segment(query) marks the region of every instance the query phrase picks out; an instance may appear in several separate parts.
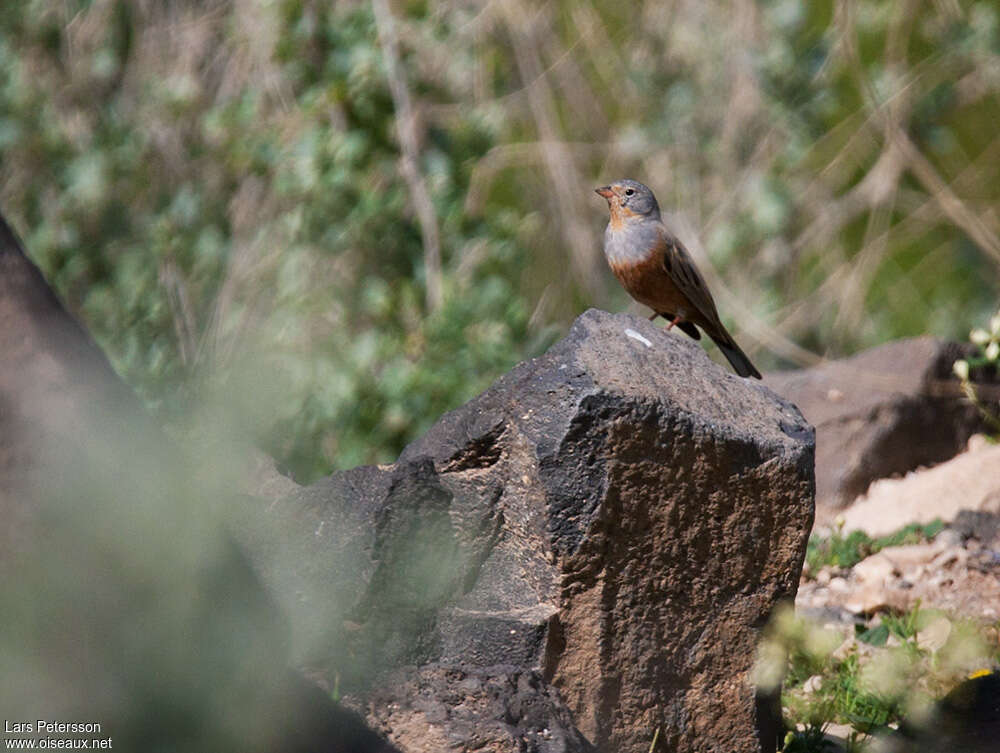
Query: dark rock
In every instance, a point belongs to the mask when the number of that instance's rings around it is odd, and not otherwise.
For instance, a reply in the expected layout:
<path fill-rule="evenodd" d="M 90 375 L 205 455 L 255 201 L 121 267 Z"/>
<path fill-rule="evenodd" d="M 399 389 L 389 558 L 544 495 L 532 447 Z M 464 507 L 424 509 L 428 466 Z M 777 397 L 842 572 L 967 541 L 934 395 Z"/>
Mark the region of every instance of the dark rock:
<path fill-rule="evenodd" d="M 967 510 L 960 510 L 950 527 L 957 532 L 963 539 L 974 538 L 982 544 L 987 546 L 1000 544 L 1000 514 L 986 510 Z"/>
<path fill-rule="evenodd" d="M 275 717 L 282 721 L 271 730 L 270 740 L 261 749 L 275 753 L 399 753 L 398 749 L 369 727 L 358 713 L 331 700 L 330 696 L 316 685 L 294 673 L 289 673 L 280 696 L 280 707 Z"/>
<path fill-rule="evenodd" d="M 131 390 L 122 383 L 99 348 L 75 319 L 67 313 L 38 270 L 24 254 L 19 241 L 4 219 L 0 216 L 0 519 L 0 562 L 35 544 L 29 529 L 37 519 L 37 510 L 31 499 L 47 458 L 58 443 L 64 452 L 85 444 L 90 436 L 131 431 L 136 445 L 145 443 L 159 431 L 147 417 Z"/>
<path fill-rule="evenodd" d="M 816 429 L 816 491 L 820 517 L 832 517 L 836 510 L 866 491 L 871 482 L 949 459 L 962 450 L 971 435 L 985 428 L 977 409 L 965 400 L 951 369 L 955 360 L 971 355 L 972 346 L 939 341 L 928 336 L 887 343 L 854 356 L 798 371 L 765 374 L 765 384 L 797 406 Z"/>
<path fill-rule="evenodd" d="M 438 753 L 449 750 L 500 753 L 519 751 L 526 753 L 596 753 L 596 749 L 575 727 L 571 713 L 557 693 L 536 671 L 508 666 L 462 668 L 428 663 L 421 667 L 406 667 L 393 672 L 365 702 L 372 725 L 394 740 L 408 753 Z"/>
<path fill-rule="evenodd" d="M 740 379 L 712 363 L 698 346 L 635 317 L 590 311 L 578 319 L 567 337 L 538 359 L 521 364 L 482 395 L 447 416 L 406 449 L 394 467 L 358 469 L 338 475 L 260 510 L 248 536 L 267 552 L 259 559 L 262 571 L 301 625 L 299 655 L 361 699 L 393 682 L 384 674 L 403 665 L 459 667 L 464 671 L 504 664 L 540 671 L 538 693 L 547 697 L 553 685 L 572 711 L 576 727 L 601 750 L 646 752 L 658 727 L 658 750 L 738 753 L 765 749 L 757 739 L 755 694 L 749 678 L 759 634 L 778 601 L 794 597 L 813 514 L 813 434 L 796 409 L 759 384 Z M 368 719 L 383 719 L 387 710 L 371 706 Z M 436 723 L 447 738 L 453 716 Z M 389 730 L 396 745 L 411 749 Z"/>

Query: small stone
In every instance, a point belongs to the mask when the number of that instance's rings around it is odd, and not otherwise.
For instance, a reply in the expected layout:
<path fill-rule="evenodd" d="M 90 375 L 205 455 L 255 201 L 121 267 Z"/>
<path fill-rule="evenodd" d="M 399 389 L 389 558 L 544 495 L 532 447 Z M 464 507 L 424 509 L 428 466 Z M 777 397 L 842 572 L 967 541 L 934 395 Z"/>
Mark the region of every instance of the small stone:
<path fill-rule="evenodd" d="M 957 563 L 959 565 L 965 565 L 968 559 L 968 551 L 963 547 L 962 546 L 951 547 L 940 553 L 930 564 L 931 568 L 937 569 L 947 567 Z"/>
<path fill-rule="evenodd" d="M 949 548 L 963 545 L 964 539 L 960 532 L 952 528 L 946 528 L 939 533 L 934 539 L 935 543 L 939 543 L 942 547 Z"/>
<path fill-rule="evenodd" d="M 815 693 L 821 688 L 823 681 L 822 675 L 813 675 L 806 680 L 802 687 L 803 692 L 809 694 Z"/>
<path fill-rule="evenodd" d="M 883 584 L 893 576 L 896 567 L 892 560 L 884 553 L 881 552 L 870 556 L 855 565 L 853 571 L 854 578 L 863 584 Z"/>
<path fill-rule="evenodd" d="M 872 584 L 860 589 L 856 590 L 844 604 L 845 608 L 858 615 L 870 614 L 888 606 L 887 592 L 881 584 Z"/>
<path fill-rule="evenodd" d="M 830 579 L 828 586 L 829 590 L 836 593 L 847 593 L 851 590 L 846 579 L 840 576 Z"/>
<path fill-rule="evenodd" d="M 929 651 L 933 653 L 939 651 L 946 643 L 952 631 L 952 622 L 945 617 L 939 617 L 933 621 L 917 634 L 917 645 L 921 648 Z"/>

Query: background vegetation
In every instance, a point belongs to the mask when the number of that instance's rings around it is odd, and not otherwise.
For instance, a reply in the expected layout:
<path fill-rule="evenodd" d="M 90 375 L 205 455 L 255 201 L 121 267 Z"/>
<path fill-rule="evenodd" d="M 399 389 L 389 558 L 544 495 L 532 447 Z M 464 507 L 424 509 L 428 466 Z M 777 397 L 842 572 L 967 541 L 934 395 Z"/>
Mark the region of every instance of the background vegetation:
<path fill-rule="evenodd" d="M 599 240 L 607 211 L 591 187 L 626 174 L 649 183 L 708 277 L 725 318 L 762 368 L 803 365 L 896 337 L 926 333 L 959 339 L 996 309 L 1000 253 L 1000 13 L 995 2 L 736 0 L 386 2 L 295 0 L 7 0 L 0 5 L 0 205 L 71 309 L 79 313 L 120 371 L 167 423 L 196 434 L 207 420 L 201 407 L 226 394 L 243 428 L 303 481 L 335 468 L 391 459 L 407 441 L 519 360 L 539 352 L 587 305 L 620 310 L 631 304 L 603 266 Z"/>

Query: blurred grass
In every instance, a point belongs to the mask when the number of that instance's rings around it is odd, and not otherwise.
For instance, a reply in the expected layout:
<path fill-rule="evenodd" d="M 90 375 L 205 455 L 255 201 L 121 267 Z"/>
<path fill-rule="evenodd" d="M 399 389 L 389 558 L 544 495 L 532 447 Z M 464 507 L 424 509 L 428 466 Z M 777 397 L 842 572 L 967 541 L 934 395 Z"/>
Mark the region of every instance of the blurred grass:
<path fill-rule="evenodd" d="M 758 656 L 757 679 L 766 687 L 784 679 L 782 690 L 783 719 L 790 730 L 783 751 L 824 751 L 823 730 L 831 723 L 848 725 L 855 731 L 846 750 L 868 750 L 872 733 L 883 733 L 907 719 L 916 729 L 930 723 L 932 704 L 969 677 L 991 670 L 1000 659 L 996 624 L 986 624 L 931 609 L 921 609 L 919 603 L 911 610 L 902 614 L 882 613 L 871 617 L 866 623 L 853 626 L 823 624 L 795 615 L 792 609 L 778 610 L 768 628 Z"/>
<path fill-rule="evenodd" d="M 221 394 L 241 405 L 248 432 L 301 479 L 359 463 L 391 460 L 405 443 L 522 358 L 538 353 L 585 306 L 636 310 L 604 267 L 599 245 L 606 212 L 591 187 L 625 174 L 651 184 L 673 226 L 699 260 L 726 320 L 763 367 L 801 365 L 897 337 L 927 333 L 959 339 L 996 309 L 1000 257 L 1000 14 L 994 2 L 828 1 L 652 2 L 484 0 L 464 3 L 395 2 L 387 5 L 400 65 L 388 68 L 370 4 L 311 0 L 135 0 L 10 0 L 0 6 L 0 204 L 53 284 L 159 416 L 185 431 L 205 420 L 200 408 Z M 397 123 L 401 95 L 410 101 L 410 119 Z M 410 154 L 399 145 L 406 128 L 414 137 Z M 441 261 L 428 251 L 436 236 Z"/>

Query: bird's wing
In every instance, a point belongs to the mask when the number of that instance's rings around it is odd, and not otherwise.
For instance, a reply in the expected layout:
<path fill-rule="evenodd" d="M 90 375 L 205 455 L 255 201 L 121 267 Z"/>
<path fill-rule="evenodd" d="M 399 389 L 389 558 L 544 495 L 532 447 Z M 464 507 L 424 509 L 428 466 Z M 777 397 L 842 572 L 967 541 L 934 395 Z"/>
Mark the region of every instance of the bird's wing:
<path fill-rule="evenodd" d="M 719 322 L 717 310 L 706 283 L 690 255 L 680 241 L 661 225 L 659 243 L 664 271 L 668 274 L 677 287 L 704 318 L 713 325 Z"/>

